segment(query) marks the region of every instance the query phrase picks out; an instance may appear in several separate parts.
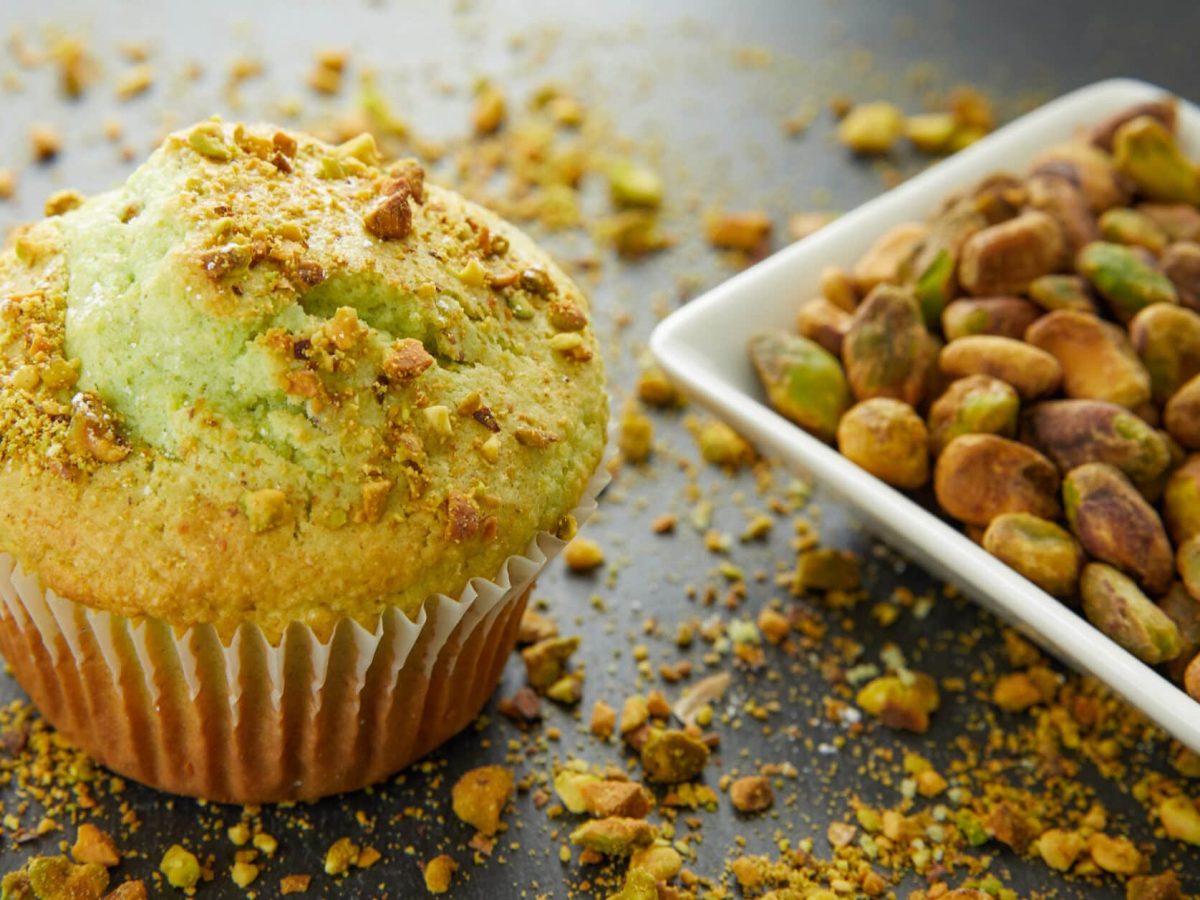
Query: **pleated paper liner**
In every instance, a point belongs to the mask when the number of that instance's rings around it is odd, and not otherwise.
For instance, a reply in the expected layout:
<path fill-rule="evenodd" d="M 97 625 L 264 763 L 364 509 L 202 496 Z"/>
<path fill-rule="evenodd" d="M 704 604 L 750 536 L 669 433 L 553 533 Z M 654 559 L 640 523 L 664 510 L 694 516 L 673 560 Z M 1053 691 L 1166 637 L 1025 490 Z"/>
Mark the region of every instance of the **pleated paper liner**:
<path fill-rule="evenodd" d="M 99 762 L 122 775 L 169 792 L 234 803 L 262 803 L 307 799 L 357 789 L 386 777 L 433 750 L 473 721 L 495 688 L 515 644 L 519 622 L 536 577 L 565 544 L 549 532 L 536 534 L 523 555 L 509 556 L 495 580 L 473 579 L 457 598 L 431 595 L 412 619 L 394 607 L 386 611 L 373 631 L 344 618 L 324 642 L 307 626 L 294 622 L 274 647 L 255 624 L 241 625 L 226 645 L 209 624 L 178 630 L 153 617 L 130 619 L 75 603 L 43 588 L 7 554 L 0 555 L 0 649 L 32 701 L 50 723 Z M 581 523 L 595 510 L 595 498 L 608 481 L 607 468 L 601 465 L 573 514 Z"/>

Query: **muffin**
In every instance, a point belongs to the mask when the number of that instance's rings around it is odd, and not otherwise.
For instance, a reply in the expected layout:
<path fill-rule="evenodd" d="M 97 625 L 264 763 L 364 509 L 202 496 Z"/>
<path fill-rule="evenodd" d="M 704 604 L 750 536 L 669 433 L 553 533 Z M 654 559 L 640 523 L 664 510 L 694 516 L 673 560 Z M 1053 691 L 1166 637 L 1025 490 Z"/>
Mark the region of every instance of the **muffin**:
<path fill-rule="evenodd" d="M 213 120 L 173 135 L 119 188 L 88 200 L 69 193 L 52 198 L 45 221 L 19 229 L 0 258 L 0 647 L 22 685 L 50 721 L 109 768 L 169 791 L 234 802 L 284 801 L 358 788 L 422 756 L 471 721 L 494 688 L 512 645 L 530 584 L 594 497 L 606 430 L 604 375 L 585 297 L 521 231 L 453 192 L 428 184 L 415 161 L 383 163 L 369 134 L 336 146 L 274 127 L 230 125 Z"/>

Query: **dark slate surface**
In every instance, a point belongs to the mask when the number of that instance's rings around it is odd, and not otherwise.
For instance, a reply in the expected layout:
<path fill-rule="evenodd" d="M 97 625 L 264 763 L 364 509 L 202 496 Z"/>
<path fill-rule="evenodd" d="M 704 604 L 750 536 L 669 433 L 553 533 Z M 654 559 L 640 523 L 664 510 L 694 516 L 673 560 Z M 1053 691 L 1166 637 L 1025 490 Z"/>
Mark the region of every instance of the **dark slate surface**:
<path fill-rule="evenodd" d="M 151 95 L 116 109 L 109 80 L 77 104 L 58 101 L 49 72 L 22 72 L 23 91 L 1 93 L 0 165 L 24 164 L 28 124 L 54 122 L 69 136 L 61 160 L 53 167 L 22 171 L 17 201 L 0 205 L 0 226 L 35 216 L 47 192 L 67 185 L 91 192 L 119 180 L 130 168 L 101 137 L 101 122 L 118 113 L 140 154 L 160 131 L 227 108 L 220 92 L 226 65 L 237 54 L 265 58 L 268 73 L 245 88 L 247 118 L 273 117 L 280 97 L 305 97 L 304 80 L 315 46 L 352 47 L 356 63 L 376 66 L 385 89 L 422 135 L 453 136 L 465 121 L 474 77 L 493 75 L 518 99 L 548 79 L 563 83 L 610 117 L 619 133 L 648 138 L 661 155 L 679 249 L 631 267 L 610 266 L 592 291 L 600 325 L 616 349 L 609 359 L 616 403 L 628 395 L 641 349 L 658 313 L 728 274 L 697 241 L 696 210 L 715 203 L 769 208 L 781 227 L 791 211 L 823 207 L 847 209 L 882 190 L 878 172 L 834 150 L 825 102 L 836 91 L 920 106 L 922 70 L 936 89 L 967 80 L 988 89 L 1008 112 L 1108 75 L 1136 75 L 1195 98 L 1200 95 L 1194 36 L 1200 33 L 1200 6 L 1188 3 L 912 2 L 900 5 L 857 2 L 686 2 L 577 4 L 549 2 L 432 4 L 209 1 L 193 4 L 51 2 L 3 5 L 0 33 L 19 25 L 34 34 L 44 24 L 87 32 L 113 72 L 123 68 L 113 51 L 121 40 L 149 40 L 161 76 Z M 462 846 L 471 832 L 448 812 L 448 787 L 462 770 L 507 757 L 517 729 L 498 718 L 487 729 L 462 735 L 401 783 L 295 810 L 266 810 L 261 821 L 282 847 L 254 887 L 273 897 L 281 874 L 318 871 L 325 846 L 346 834 L 381 848 L 384 861 L 337 884 L 318 873 L 309 896 L 419 896 L 422 890 L 418 862 L 447 849 L 463 864 L 454 897 L 565 897 L 581 872 L 557 860 L 562 836 L 524 794 L 492 859 L 475 866 Z M 669 633 L 679 618 L 709 615 L 685 595 L 684 584 L 721 584 L 699 534 L 688 524 L 687 473 L 672 457 L 695 457 L 680 414 L 655 417 L 663 452 L 650 470 L 621 477 L 588 532 L 605 546 L 616 571 L 591 578 L 570 577 L 553 565 L 536 590 L 565 629 L 586 635 L 579 658 L 588 668 L 583 710 L 601 697 L 616 705 L 639 685 L 630 649 L 646 616 L 655 616 Z M 731 698 L 781 702 L 769 735 L 753 720 L 721 729 L 725 767 L 789 761 L 799 769 L 795 803 L 755 822 L 707 812 L 695 872 L 718 874 L 737 834 L 762 851 L 779 837 L 813 837 L 823 854 L 826 823 L 845 814 L 847 793 L 894 804 L 897 795 L 860 772 L 872 748 L 916 749 L 938 760 L 944 747 L 977 724 L 983 704 L 968 693 L 951 697 L 923 738 L 875 732 L 833 754 L 818 748 L 845 730 L 820 718 L 829 683 L 805 656 L 791 669 L 771 651 L 767 671 L 736 676 Z M 914 665 L 942 677 L 1004 665 L 996 624 L 965 601 L 942 601 L 923 622 L 908 615 L 882 632 L 863 603 L 851 616 L 871 660 L 886 640 L 904 647 Z M 225 874 L 234 850 L 213 824 L 234 822 L 238 811 L 209 808 L 131 785 L 125 795 L 144 823 L 123 871 L 145 876 L 171 842 L 197 843 L 216 854 L 217 881 L 202 888 L 206 896 L 240 896 Z M 832 501 L 822 503 L 825 542 L 856 548 L 872 559 L 873 600 L 885 600 L 899 583 L 919 593 L 933 587 L 928 577 L 875 547 Z M 1018 891 L 1057 890 L 1059 896 L 1121 896 L 1119 889 L 1062 881 L 1044 867 L 1000 852 L 994 868 Z M 548 773 L 553 759 L 580 753 L 598 761 L 619 761 L 617 749 L 597 747 L 568 713 L 550 709 L 547 720 L 564 733 L 518 770 Z M 1115 829 L 1152 842 L 1151 823 L 1122 783 L 1099 778 L 1085 763 L 1082 776 L 1114 814 Z M 713 526 L 737 535 L 746 518 L 729 499 L 733 490 L 744 490 L 748 508 L 760 501 L 747 474 L 733 487 L 722 474 L 706 468 L 697 475 L 702 493 L 717 499 Z M 735 547 L 732 559 L 749 572 L 791 559 L 790 526 L 781 520 L 768 546 Z M 1200 854 L 1157 842 L 1154 869 L 1176 862 L 1200 892 Z M 812 131 L 799 141 L 781 136 L 780 119 L 808 102 L 823 111 Z M 774 63 L 765 69 L 734 65 L 736 47 L 769 47 Z M 675 538 L 652 538 L 648 522 L 669 510 L 683 519 Z M 769 584 L 752 584 L 742 614 L 752 616 L 778 590 Z M 177 75 L 183 59 L 201 60 L 207 75 L 185 91 Z M 549 246 L 568 260 L 590 251 L 586 241 L 551 238 Z M 6 869 L 24 853 L 50 851 L 52 840 L 4 852 Z M 666 639 L 649 643 L 654 664 L 678 656 Z M 515 658 L 498 695 L 510 694 L 524 679 Z M 0 680 L 0 699 L 20 696 L 16 684 Z M 428 810 L 425 822 L 403 814 L 410 806 Z M 1164 768 L 1161 741 L 1146 749 Z M 370 835 L 355 818 L 360 812 L 374 825 Z M 524 36 L 526 50 L 513 51 L 512 36 Z M 344 99 L 306 105 L 336 109 Z M 955 635 L 978 635 L 969 649 Z M 618 331 L 618 313 L 632 321 Z"/>

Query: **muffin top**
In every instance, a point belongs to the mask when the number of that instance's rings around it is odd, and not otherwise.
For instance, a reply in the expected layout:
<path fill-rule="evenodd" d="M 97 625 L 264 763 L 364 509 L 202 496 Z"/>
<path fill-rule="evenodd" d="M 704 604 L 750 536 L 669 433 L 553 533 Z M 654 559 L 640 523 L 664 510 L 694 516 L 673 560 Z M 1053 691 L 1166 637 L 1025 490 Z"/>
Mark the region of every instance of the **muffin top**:
<path fill-rule="evenodd" d="M 603 452 L 607 413 L 604 376 L 586 300 L 561 270 L 518 229 L 450 191 L 425 184 L 423 170 L 411 160 L 383 165 L 368 134 L 336 146 L 278 128 L 207 122 L 173 135 L 118 189 L 87 200 L 67 192 L 51 199 L 46 220 L 18 230 L 0 260 L 0 545 L 60 595 L 116 614 L 157 616 L 179 627 L 211 622 L 226 636 L 244 622 L 255 622 L 275 641 L 291 621 L 308 624 L 323 636 L 344 616 L 370 627 L 389 604 L 413 614 L 429 593 L 458 594 L 471 577 L 495 577 L 505 557 L 522 552 L 536 532 L 563 530 Z"/>

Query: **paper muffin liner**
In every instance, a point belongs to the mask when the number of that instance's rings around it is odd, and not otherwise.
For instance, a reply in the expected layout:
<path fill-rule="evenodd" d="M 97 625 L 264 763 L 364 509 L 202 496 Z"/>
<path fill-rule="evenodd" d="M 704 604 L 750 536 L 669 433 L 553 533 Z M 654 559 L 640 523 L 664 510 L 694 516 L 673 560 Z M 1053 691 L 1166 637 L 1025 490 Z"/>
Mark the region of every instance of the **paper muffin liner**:
<path fill-rule="evenodd" d="M 536 577 L 566 543 L 549 532 L 539 532 L 521 555 L 509 556 L 494 579 L 473 578 L 458 596 L 431 595 L 412 619 L 397 608 L 386 609 L 373 631 L 346 617 L 323 642 L 308 626 L 293 622 L 274 646 L 256 624 L 240 625 L 226 645 L 211 624 L 178 629 L 154 617 L 129 618 L 90 608 L 44 589 L 7 554 L 0 554 L 0 649 L 31 700 L 50 723 L 109 769 L 163 790 L 222 802 L 255 803 L 308 799 L 359 788 L 384 778 L 426 754 L 471 723 L 494 690 L 515 644 L 520 619 Z M 596 498 L 610 478 L 603 463 L 589 482 L 573 514 L 581 524 L 596 509 Z"/>

